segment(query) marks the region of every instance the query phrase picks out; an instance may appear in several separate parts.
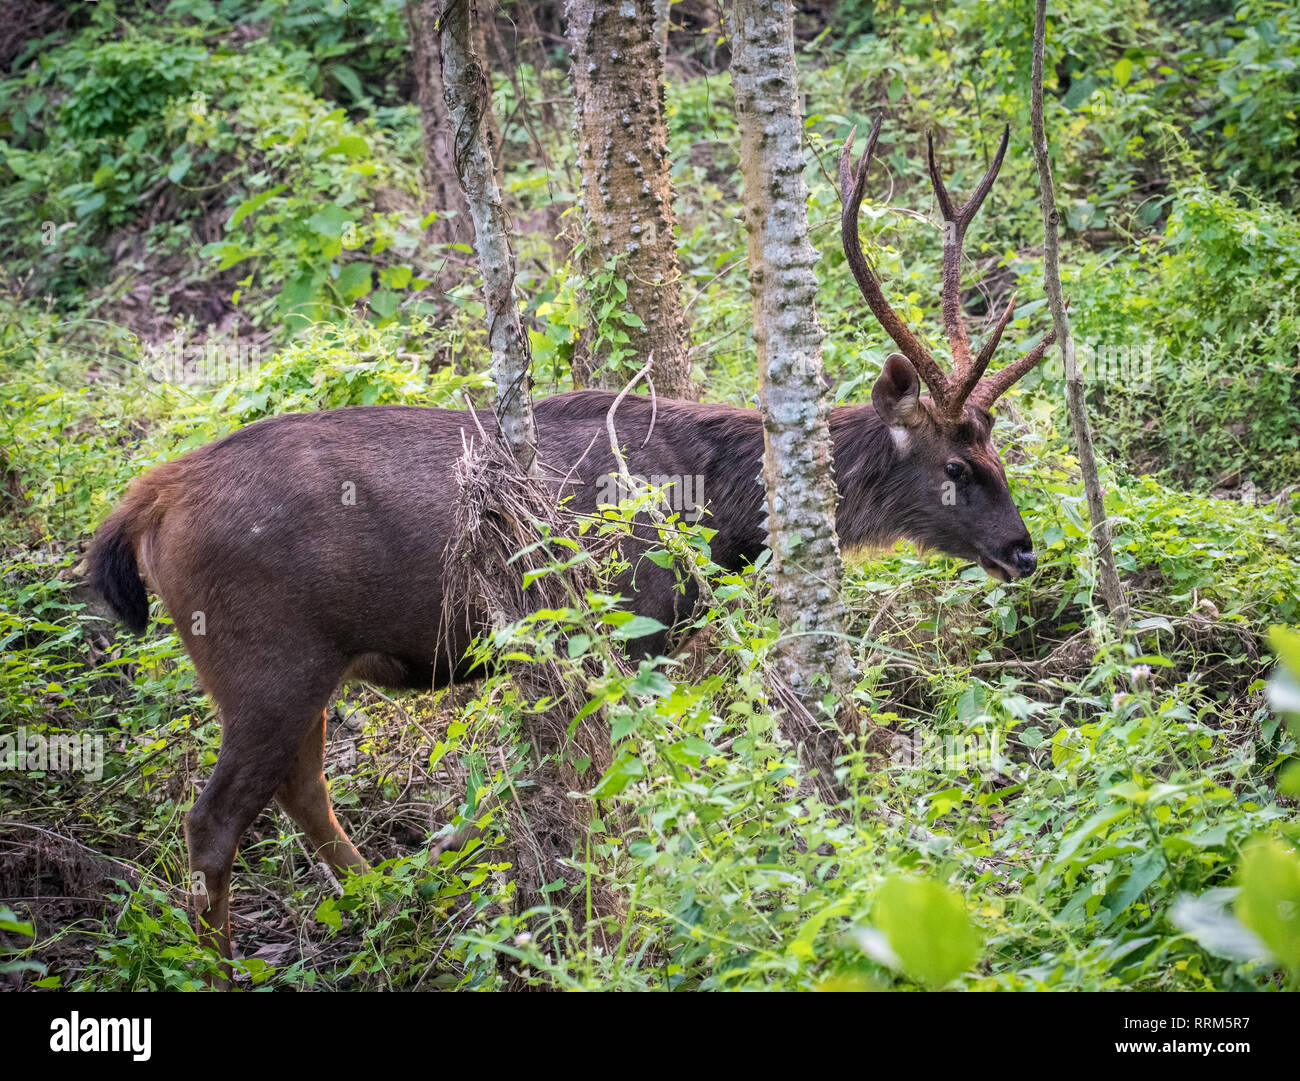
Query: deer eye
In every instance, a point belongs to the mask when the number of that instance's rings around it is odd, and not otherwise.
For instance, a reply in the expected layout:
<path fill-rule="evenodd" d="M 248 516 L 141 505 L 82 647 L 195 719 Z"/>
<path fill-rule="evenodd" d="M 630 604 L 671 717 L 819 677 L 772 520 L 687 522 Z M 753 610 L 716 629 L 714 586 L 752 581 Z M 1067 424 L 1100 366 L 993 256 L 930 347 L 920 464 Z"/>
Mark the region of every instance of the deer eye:
<path fill-rule="evenodd" d="M 945 472 L 948 477 L 955 481 L 961 480 L 966 475 L 967 469 L 965 463 L 960 461 L 950 461 L 945 466 Z"/>

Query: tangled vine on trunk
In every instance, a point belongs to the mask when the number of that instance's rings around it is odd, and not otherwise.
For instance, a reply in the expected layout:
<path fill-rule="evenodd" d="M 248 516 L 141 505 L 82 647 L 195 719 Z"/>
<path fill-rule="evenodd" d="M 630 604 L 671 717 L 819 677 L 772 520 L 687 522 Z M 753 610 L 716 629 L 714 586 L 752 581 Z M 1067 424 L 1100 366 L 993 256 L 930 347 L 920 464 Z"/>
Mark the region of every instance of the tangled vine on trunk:
<path fill-rule="evenodd" d="M 475 626 L 475 616 L 497 628 L 508 627 L 538 609 L 575 607 L 596 584 L 593 570 L 603 549 L 586 537 L 579 539 L 576 519 L 559 508 L 544 482 L 524 475 L 499 442 L 485 437 L 468 443 L 454 470 L 456 506 L 455 525 L 443 558 L 448 574 L 443 620 L 463 619 Z M 517 913 L 557 903 L 568 911 L 572 927 L 584 925 L 588 901 L 586 878 L 571 860 L 582 852 L 581 840 L 594 812 L 589 802 L 570 795 L 591 788 L 611 763 L 611 745 L 602 710 L 582 718 L 570 736 L 569 727 L 586 702 L 585 687 L 556 662 L 509 662 L 510 679 L 523 707 L 519 721 L 533 759 L 524 784 L 514 790 L 507 812 Z M 558 559 L 550 546 L 537 543 L 548 536 L 581 543 L 589 558 L 562 571 L 542 574 L 525 589 L 523 581 Z M 603 883 L 593 881 L 590 896 L 591 914 L 598 920 L 620 914 L 619 902 Z M 563 879 L 566 891 L 543 893 L 543 887 Z M 587 761 L 581 772 L 575 763 Z"/>

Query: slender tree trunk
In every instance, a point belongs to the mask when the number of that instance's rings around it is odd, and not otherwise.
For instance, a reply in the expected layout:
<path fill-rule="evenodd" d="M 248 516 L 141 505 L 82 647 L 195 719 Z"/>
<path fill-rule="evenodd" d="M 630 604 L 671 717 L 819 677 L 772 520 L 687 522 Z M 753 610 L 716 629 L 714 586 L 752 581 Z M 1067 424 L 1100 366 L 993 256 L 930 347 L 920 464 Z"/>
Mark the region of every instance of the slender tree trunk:
<path fill-rule="evenodd" d="M 491 97 L 473 27 L 476 0 L 444 0 L 439 16 L 446 101 L 454 132 L 454 159 L 476 229 L 475 247 L 482 271 L 499 429 L 523 475 L 498 457 L 466 455 L 456 470 L 460 494 L 456 531 L 461 556 L 448 560 L 463 582 L 452 590 L 468 606 L 499 615 L 507 623 L 518 619 L 538 601 L 546 608 L 568 599 L 567 586 L 583 597 L 581 569 L 566 578 L 523 586 L 522 569 L 540 556 L 534 545 L 545 538 L 534 523 L 547 520 L 556 510 L 538 469 L 535 428 L 530 397 L 530 357 L 514 291 L 516 267 L 490 150 Z M 608 755 L 608 731 L 594 731 L 592 722 L 570 729 L 577 708 L 529 663 L 513 663 L 512 678 L 526 700 L 550 699 L 550 708 L 522 710 L 521 723 L 535 761 L 526 786 L 514 791 L 507 809 L 517 913 L 558 904 L 568 908 L 568 926 L 582 930 L 588 915 L 622 923 L 617 898 L 600 881 L 588 884 L 571 859 L 582 856 L 583 832 L 594 811 L 570 795 L 591 784 L 591 777 L 578 771 L 574 760 L 581 756 L 595 765 Z M 591 929 L 603 946 L 610 945 L 601 926 Z M 568 885 L 563 892 L 551 893 L 557 879 Z M 553 934 L 543 920 L 541 934 Z"/>
<path fill-rule="evenodd" d="M 473 232 L 468 209 L 455 168 L 453 153 L 453 130 L 444 95 L 440 36 L 436 28 L 437 14 L 441 7 L 439 0 L 409 0 L 406 9 L 424 148 L 423 176 L 429 199 L 427 209 L 438 211 L 440 218 L 431 228 L 433 238 L 440 243 L 472 242 Z"/>
<path fill-rule="evenodd" d="M 666 58 L 668 47 L 668 37 L 671 20 L 671 0 L 654 0 L 655 36 L 661 59 Z"/>
<path fill-rule="evenodd" d="M 530 353 L 514 289 L 516 265 L 491 154 L 486 117 L 492 109 L 488 79 L 472 42 L 473 0 L 446 0 L 440 7 L 438 18 L 443 66 L 442 73 L 446 104 L 454 133 L 453 158 L 475 228 L 475 247 L 482 273 L 493 377 L 496 385 L 496 415 L 502 436 L 525 473 L 535 473 L 537 440 L 531 404 Z"/>
<path fill-rule="evenodd" d="M 664 104 L 663 59 L 656 36 L 656 0 L 568 0 L 568 32 L 573 50 L 572 74 L 575 91 L 575 119 L 586 242 L 585 269 L 589 275 L 600 274 L 611 260 L 617 260 L 615 273 L 627 286 L 626 307 L 642 325 L 626 327 L 630 357 L 624 371 L 593 371 L 610 358 L 608 352 L 593 357 L 581 346 L 574 361 L 575 384 L 621 385 L 653 353 L 651 377 L 658 393 L 671 397 L 692 396 L 674 233 L 675 222 Z"/>
<path fill-rule="evenodd" d="M 826 695 L 845 703 L 854 682 L 853 665 L 843 636 L 842 565 L 834 524 L 836 504 L 828 407 L 821 384 L 820 328 L 815 313 L 817 254 L 809 241 L 803 161 L 802 125 L 794 60 L 792 10 L 790 0 L 735 0 L 732 10 L 731 72 L 739 123 L 750 280 L 758 354 L 760 407 L 765 431 L 764 480 L 766 484 L 774 598 L 783 637 L 778 651 L 781 674 L 808 711 L 801 733 L 807 760 L 821 771 L 823 785 L 828 782 L 838 741 L 820 726 L 827 718 L 820 705 Z"/>
<path fill-rule="evenodd" d="M 1117 627 L 1122 630 L 1127 621 L 1127 608 L 1114 557 L 1111 528 L 1106 512 L 1090 428 L 1083 378 L 1078 364 L 1059 274 L 1059 220 L 1044 119 L 1043 76 L 1045 40 L 1046 0 L 1037 0 L 1033 46 L 1031 110 L 1033 147 L 1040 183 L 1041 203 L 1045 229 L 1044 260 L 1045 289 L 1065 370 L 1068 404 L 1089 510 L 1098 564 L 1099 582 L 1104 601 Z"/>

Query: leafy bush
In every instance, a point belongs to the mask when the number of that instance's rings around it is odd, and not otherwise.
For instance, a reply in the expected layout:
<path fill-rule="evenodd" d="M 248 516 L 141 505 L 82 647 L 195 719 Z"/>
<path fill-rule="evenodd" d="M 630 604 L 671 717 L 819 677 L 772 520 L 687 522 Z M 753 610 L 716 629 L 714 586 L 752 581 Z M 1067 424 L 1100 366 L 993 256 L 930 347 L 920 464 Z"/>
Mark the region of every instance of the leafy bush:
<path fill-rule="evenodd" d="M 1214 190 L 1195 177 L 1178 190 L 1162 240 L 1149 242 L 1128 257 L 1097 259 L 1075 271 L 1079 293 L 1077 324 L 1085 367 L 1094 380 L 1092 399 L 1109 422 L 1100 426 L 1101 438 L 1116 454 L 1142 468 L 1203 488 L 1251 478 L 1263 492 L 1274 492 L 1300 481 L 1300 385 L 1295 376 L 1300 359 L 1300 264 L 1296 257 L 1300 228 L 1292 217 L 1255 201 L 1245 206 L 1234 193 Z"/>

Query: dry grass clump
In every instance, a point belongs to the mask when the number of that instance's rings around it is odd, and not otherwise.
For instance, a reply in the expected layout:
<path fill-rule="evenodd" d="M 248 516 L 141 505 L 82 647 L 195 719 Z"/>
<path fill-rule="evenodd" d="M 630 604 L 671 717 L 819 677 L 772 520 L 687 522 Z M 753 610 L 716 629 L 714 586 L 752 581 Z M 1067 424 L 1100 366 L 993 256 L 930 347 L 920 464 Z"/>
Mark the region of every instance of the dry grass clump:
<path fill-rule="evenodd" d="M 454 470 L 455 524 L 443 558 L 448 571 L 444 605 L 444 639 L 452 640 L 452 620 L 467 620 L 503 630 L 539 609 L 572 609 L 582 605 L 588 590 L 596 588 L 595 566 L 615 540 L 580 536 L 577 521 L 559 506 L 543 480 L 523 474 L 506 447 L 486 435 L 468 440 Z M 588 699 L 584 682 L 574 680 L 572 667 L 546 658 L 533 661 L 506 661 L 520 709 L 518 718 L 534 760 L 524 783 L 515 787 L 507 810 L 517 913 L 562 903 L 573 927 L 583 926 L 588 909 L 596 919 L 620 916 L 620 907 L 612 892 L 571 864 L 594 813 L 589 803 L 575 794 L 591 788 L 611 763 L 611 746 L 603 710 L 589 715 L 569 734 L 571 724 Z M 568 889 L 543 893 L 543 887 L 562 879 Z M 575 550 L 586 557 L 573 561 Z"/>

